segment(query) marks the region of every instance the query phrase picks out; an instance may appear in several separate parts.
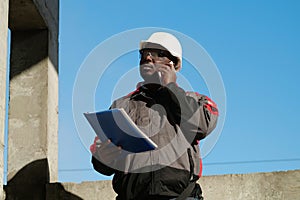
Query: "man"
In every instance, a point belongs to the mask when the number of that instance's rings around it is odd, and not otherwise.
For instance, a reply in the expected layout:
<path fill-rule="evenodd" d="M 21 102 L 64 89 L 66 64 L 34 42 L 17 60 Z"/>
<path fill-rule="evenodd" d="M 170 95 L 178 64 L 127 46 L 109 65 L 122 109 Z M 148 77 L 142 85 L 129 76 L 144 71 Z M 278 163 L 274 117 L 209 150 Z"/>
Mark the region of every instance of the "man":
<path fill-rule="evenodd" d="M 118 195 L 116 200 L 153 200 L 188 199 L 202 199 L 202 192 L 200 187 L 196 182 L 201 175 L 201 162 L 198 141 L 206 137 L 215 127 L 218 115 L 216 104 L 207 97 L 194 92 L 186 92 L 176 84 L 176 73 L 182 68 L 182 49 L 180 43 L 173 35 L 163 32 L 157 32 L 151 35 L 149 39 L 140 43 L 140 74 L 144 81 L 138 84 L 137 89 L 128 95 L 113 102 L 111 108 L 123 108 L 140 129 L 154 141 L 158 145 L 158 149 L 150 151 L 134 154 L 129 152 L 124 153 L 121 147 L 116 147 L 109 141 L 100 141 L 96 138 L 94 144 L 90 147 L 93 154 L 92 161 L 95 170 L 104 175 L 114 175 L 112 183 L 114 190 Z"/>

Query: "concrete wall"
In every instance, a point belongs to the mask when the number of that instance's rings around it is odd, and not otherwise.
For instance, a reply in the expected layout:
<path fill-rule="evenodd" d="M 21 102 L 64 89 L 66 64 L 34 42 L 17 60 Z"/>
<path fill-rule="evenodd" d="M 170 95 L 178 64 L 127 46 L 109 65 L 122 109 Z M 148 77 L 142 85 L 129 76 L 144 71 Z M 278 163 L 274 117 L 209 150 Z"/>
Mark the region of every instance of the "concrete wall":
<path fill-rule="evenodd" d="M 8 23 L 8 0 L 1 0 L 0 3 L 0 170 L 0 181 L 0 185 L 3 185 L 3 174 L 4 160 L 3 156 L 4 150 L 4 143 L 5 117 L 6 107 L 5 109 L 6 103 L 6 84 L 7 78 L 6 80 L 7 68 L 7 45 Z M 3 195 L 3 191 L 1 186 L 0 188 L 0 199 L 2 199 Z"/>
<path fill-rule="evenodd" d="M 295 171 L 280 172 L 266 173 L 242 174 L 236 174 L 220 176 L 212 176 L 204 177 L 199 181 L 203 189 L 205 200 L 236 200 L 240 199 L 247 200 L 293 200 L 300 199 L 300 170 Z"/>
<path fill-rule="evenodd" d="M 295 200 L 300 199 L 300 170 L 295 171 L 280 172 L 266 173 L 240 174 L 202 177 L 199 182 L 202 187 L 205 200 Z M 47 184 L 47 199 L 71 199 L 78 200 L 82 199 L 87 200 L 97 200 L 101 199 L 106 200 L 114 200 L 116 195 L 111 188 L 111 181 L 99 181 L 97 182 L 84 182 L 80 184 L 70 183 Z"/>

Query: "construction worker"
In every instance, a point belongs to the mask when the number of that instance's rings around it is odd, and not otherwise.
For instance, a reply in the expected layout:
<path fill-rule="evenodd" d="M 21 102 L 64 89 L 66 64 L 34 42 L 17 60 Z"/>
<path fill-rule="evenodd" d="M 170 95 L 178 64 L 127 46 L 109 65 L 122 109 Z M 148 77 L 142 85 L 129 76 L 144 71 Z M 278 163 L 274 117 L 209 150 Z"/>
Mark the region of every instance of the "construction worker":
<path fill-rule="evenodd" d="M 163 32 L 157 32 L 152 34 L 148 40 L 141 41 L 140 46 L 140 74 L 144 81 L 138 84 L 137 89 L 128 95 L 118 99 L 113 102 L 111 108 L 123 108 L 140 129 L 158 145 L 158 149 L 134 154 L 122 152 L 122 147 L 115 146 L 111 141 L 101 141 L 97 138 L 91 147 L 92 155 L 92 163 L 95 170 L 104 175 L 114 175 L 112 182 L 114 190 L 117 194 L 116 200 L 151 200 L 190 199 L 202 199 L 202 193 L 200 185 L 195 182 L 200 178 L 202 170 L 199 148 L 199 141 L 207 136 L 215 127 L 217 122 L 218 112 L 216 104 L 207 97 L 198 93 L 184 91 L 181 87 L 176 84 L 177 75 L 176 74 L 182 67 L 182 48 L 180 43 L 176 37 L 169 33 Z"/>

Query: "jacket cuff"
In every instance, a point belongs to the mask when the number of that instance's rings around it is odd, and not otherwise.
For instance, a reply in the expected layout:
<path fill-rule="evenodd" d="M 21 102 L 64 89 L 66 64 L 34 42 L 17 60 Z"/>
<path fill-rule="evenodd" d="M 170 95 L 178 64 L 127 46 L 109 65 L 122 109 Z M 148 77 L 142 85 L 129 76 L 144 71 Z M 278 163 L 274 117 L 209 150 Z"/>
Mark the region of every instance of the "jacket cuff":
<path fill-rule="evenodd" d="M 92 155 L 92 159 L 91 161 L 95 170 L 100 173 L 104 175 L 109 176 L 115 173 L 115 170 L 109 167 L 101 162 L 96 158 L 93 156 Z"/>

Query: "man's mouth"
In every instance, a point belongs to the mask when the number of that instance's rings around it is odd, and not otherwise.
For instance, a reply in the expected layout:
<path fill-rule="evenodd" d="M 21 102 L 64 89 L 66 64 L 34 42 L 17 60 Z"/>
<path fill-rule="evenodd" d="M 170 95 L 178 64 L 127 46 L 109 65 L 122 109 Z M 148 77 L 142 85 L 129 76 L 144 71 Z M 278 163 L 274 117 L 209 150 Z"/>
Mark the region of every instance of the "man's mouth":
<path fill-rule="evenodd" d="M 147 63 L 148 64 L 142 64 L 142 69 L 148 71 L 149 70 L 153 70 L 154 68 L 155 67 L 151 64 Z"/>

